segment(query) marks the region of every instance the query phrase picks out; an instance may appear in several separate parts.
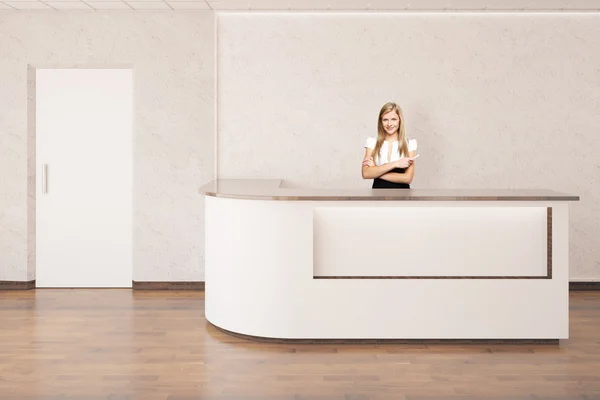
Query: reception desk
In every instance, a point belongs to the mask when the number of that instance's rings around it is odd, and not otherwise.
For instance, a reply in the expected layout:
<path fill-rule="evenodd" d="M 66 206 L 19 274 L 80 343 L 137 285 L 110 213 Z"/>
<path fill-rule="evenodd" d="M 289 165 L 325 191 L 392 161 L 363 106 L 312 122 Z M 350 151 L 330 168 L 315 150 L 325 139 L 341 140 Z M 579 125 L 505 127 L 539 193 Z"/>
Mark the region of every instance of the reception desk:
<path fill-rule="evenodd" d="M 210 323 L 225 331 L 255 339 L 283 341 L 366 340 L 384 341 L 441 340 L 524 340 L 554 342 L 569 337 L 568 287 L 569 283 L 568 218 L 569 202 L 580 200 L 577 196 L 546 190 L 433 190 L 410 189 L 314 190 L 280 188 L 281 180 L 216 180 L 202 187 L 201 192 L 205 197 L 205 241 L 206 317 Z"/>

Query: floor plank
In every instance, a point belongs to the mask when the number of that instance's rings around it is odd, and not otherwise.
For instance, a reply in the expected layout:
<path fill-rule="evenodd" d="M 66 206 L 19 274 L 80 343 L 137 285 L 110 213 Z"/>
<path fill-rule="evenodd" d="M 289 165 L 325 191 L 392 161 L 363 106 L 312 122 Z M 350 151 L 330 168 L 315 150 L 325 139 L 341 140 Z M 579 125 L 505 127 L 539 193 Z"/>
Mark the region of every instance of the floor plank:
<path fill-rule="evenodd" d="M 157 291 L 53 289 L 40 289 L 28 291 L 0 291 L 0 400 L 192 400 L 416 400 L 455 399 L 600 400 L 600 292 L 570 292 L 571 339 L 561 341 L 559 345 L 414 344 L 272 344 L 247 341 L 230 336 L 212 327 L 204 317 L 204 293 L 199 291 Z"/>

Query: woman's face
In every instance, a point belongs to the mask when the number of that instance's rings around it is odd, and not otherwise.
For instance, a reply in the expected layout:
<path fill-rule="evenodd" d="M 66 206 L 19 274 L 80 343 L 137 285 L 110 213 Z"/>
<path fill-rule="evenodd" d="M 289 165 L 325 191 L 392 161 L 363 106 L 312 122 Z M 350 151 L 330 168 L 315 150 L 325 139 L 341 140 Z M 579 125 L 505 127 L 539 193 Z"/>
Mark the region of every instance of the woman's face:
<path fill-rule="evenodd" d="M 382 124 L 384 129 L 388 135 L 392 135 L 398 131 L 400 122 L 398 114 L 394 111 L 390 111 L 382 116 Z"/>

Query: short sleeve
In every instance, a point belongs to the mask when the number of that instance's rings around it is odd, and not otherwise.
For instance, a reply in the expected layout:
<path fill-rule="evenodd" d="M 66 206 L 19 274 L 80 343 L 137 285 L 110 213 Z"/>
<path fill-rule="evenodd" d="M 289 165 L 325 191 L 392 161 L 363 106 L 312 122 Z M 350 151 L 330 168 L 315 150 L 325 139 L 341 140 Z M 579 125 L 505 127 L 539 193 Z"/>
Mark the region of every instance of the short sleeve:
<path fill-rule="evenodd" d="M 408 140 L 408 149 L 410 152 L 418 150 L 417 149 L 417 140 L 415 139 L 412 139 Z"/>
<path fill-rule="evenodd" d="M 367 138 L 365 145 L 366 148 L 374 149 L 376 144 L 376 140 L 374 137 L 371 137 Z"/>

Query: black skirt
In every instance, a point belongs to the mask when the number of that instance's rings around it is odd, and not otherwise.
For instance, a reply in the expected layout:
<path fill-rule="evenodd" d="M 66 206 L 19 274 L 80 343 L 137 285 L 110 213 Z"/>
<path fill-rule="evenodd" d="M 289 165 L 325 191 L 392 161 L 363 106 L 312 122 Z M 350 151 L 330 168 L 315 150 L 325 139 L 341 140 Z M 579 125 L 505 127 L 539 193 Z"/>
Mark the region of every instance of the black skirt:
<path fill-rule="evenodd" d="M 372 188 L 375 189 L 410 189 L 410 185 L 406 183 L 396 183 L 384 180 L 379 178 L 375 178 L 373 182 Z M 402 168 L 396 168 L 390 171 L 391 172 L 404 173 L 406 169 Z"/>

